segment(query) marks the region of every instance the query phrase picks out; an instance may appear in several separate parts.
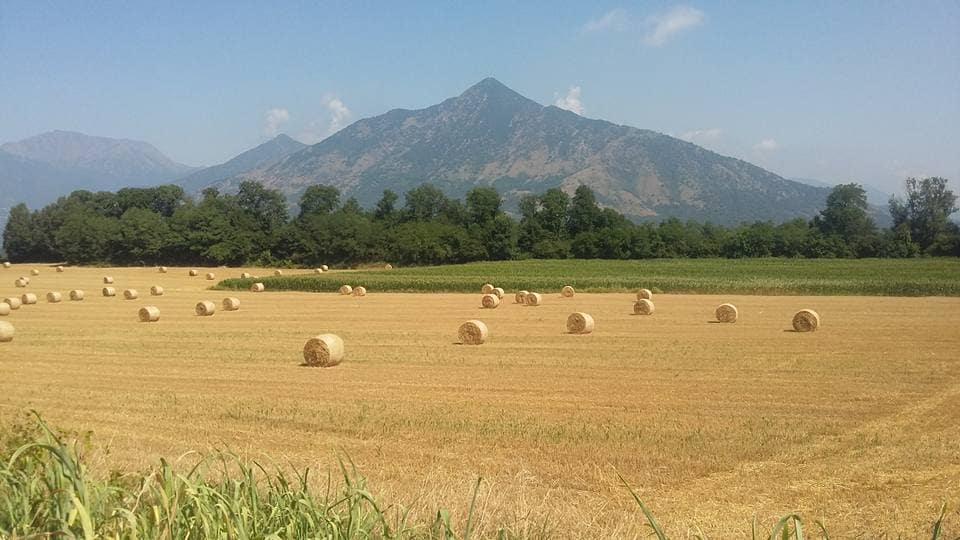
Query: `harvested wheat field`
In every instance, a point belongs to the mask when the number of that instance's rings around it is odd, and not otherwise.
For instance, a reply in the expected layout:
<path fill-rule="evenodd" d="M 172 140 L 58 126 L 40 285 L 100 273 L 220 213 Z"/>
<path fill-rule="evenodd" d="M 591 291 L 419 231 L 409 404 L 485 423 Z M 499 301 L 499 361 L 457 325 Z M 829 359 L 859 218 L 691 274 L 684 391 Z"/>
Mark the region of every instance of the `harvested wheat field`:
<path fill-rule="evenodd" d="M 428 521 L 443 506 L 462 519 L 477 477 L 482 477 L 476 536 L 487 537 L 502 525 L 536 539 L 543 527 L 563 538 L 641 538 L 649 533 L 639 509 L 617 477 L 622 474 L 669 533 L 680 538 L 700 529 L 712 539 L 748 535 L 754 517 L 767 531 L 780 516 L 797 511 L 809 526 L 820 519 L 833 536 L 927 537 L 942 503 L 948 503 L 948 533 L 956 536 L 960 518 L 960 298 L 833 297 L 657 294 L 654 315 L 634 316 L 635 293 L 545 294 L 538 310 L 506 303 L 494 310 L 480 308 L 475 293 L 418 295 L 371 292 L 365 299 L 331 293 L 212 291 L 204 277 L 189 277 L 187 268 L 73 269 L 63 273 L 45 271 L 33 278 L 27 292 L 99 288 L 104 274 L 113 275 L 117 289 L 163 287 L 165 295 L 149 299 L 164 315 L 156 324 L 139 324 L 137 303 L 91 294 L 81 302 L 27 305 L 3 319 L 16 326 L 16 339 L 0 345 L 0 421 L 8 421 L 30 407 L 64 430 L 93 431 L 92 472 L 106 474 L 112 469 L 137 470 L 191 450 L 226 448 L 243 455 L 301 467 L 336 471 L 338 456 L 348 455 L 381 500 L 402 505 Z M 342 364 L 328 368 L 302 367 L 304 341 L 326 332 L 341 336 L 346 350 Z M 468 319 L 482 320 L 490 330 L 486 344 L 459 345 L 457 327 Z M 229 295 L 242 301 L 242 310 L 198 318 L 193 308 L 201 299 L 221 303 Z M 565 321 L 571 312 L 588 312 L 597 323 L 592 335 L 568 335 Z M 793 332 L 792 317 L 801 309 L 815 309 L 822 321 L 817 332 Z M 716 323 L 715 308 L 726 301 L 738 306 L 737 324 Z M 270 275 L 271 269 L 218 269 L 217 276 Z M 12 279 L 0 282 L 0 297 L 19 296 Z"/>

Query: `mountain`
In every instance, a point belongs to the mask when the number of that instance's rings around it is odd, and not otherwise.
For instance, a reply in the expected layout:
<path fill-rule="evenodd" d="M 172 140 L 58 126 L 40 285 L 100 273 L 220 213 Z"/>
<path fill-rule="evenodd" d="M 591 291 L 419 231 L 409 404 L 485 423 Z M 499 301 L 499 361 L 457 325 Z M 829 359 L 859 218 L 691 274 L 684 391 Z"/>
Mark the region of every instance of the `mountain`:
<path fill-rule="evenodd" d="M 727 223 L 759 219 L 782 220 L 816 215 L 824 203 L 828 190 L 791 181 L 741 160 L 720 155 L 690 143 L 659 133 L 587 118 L 553 106 L 542 106 L 489 77 L 455 97 L 421 110 L 393 110 L 376 117 L 360 120 L 318 143 L 286 157 L 274 165 L 218 183 L 228 190 L 244 179 L 257 180 L 286 194 L 294 202 L 309 184 L 326 184 L 338 187 L 345 197 L 355 196 L 365 206 L 372 205 L 386 188 L 401 193 L 423 182 L 431 182 L 451 196 L 461 196 L 475 186 L 493 186 L 503 194 L 510 209 L 522 195 L 558 186 L 571 193 L 580 183 L 592 188 L 601 204 L 617 209 L 633 219 L 658 219 L 669 216 Z"/>
<path fill-rule="evenodd" d="M 252 149 L 242 153 L 225 163 L 199 170 L 177 181 L 188 193 L 198 191 L 212 183 L 268 167 L 276 163 L 285 157 L 303 149 L 308 146 L 285 135 L 282 134 Z"/>
<path fill-rule="evenodd" d="M 0 232 L 5 224 L 10 208 L 23 201 L 33 209 L 51 202 L 50 193 L 66 193 L 75 182 L 85 180 L 76 177 L 65 171 L 48 164 L 35 161 L 0 150 Z"/>
<path fill-rule="evenodd" d="M 88 184 L 75 187 L 93 190 L 152 185 L 171 181 L 191 172 L 194 168 L 175 162 L 147 142 L 91 136 L 80 133 L 65 131 L 52 131 L 19 141 L 0 145 L 0 150 L 38 162 L 45 163 L 93 181 L 93 185 Z"/>

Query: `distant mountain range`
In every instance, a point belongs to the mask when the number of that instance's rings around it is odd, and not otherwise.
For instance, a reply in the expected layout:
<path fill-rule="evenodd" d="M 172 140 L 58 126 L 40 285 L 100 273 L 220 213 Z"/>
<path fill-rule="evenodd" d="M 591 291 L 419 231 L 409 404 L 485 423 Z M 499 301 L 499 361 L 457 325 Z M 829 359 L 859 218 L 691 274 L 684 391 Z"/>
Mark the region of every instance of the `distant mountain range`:
<path fill-rule="evenodd" d="M 222 164 L 202 169 L 179 180 L 178 183 L 189 192 L 197 192 L 214 183 L 273 165 L 285 157 L 306 148 L 307 145 L 295 140 L 284 134 L 281 134 L 267 142 L 247 151 Z"/>
<path fill-rule="evenodd" d="M 66 131 L 53 131 L 15 142 L 0 145 L 0 227 L 4 226 L 10 207 L 22 201 L 34 209 L 53 202 L 58 197 L 79 189 L 94 191 L 153 185 L 173 181 L 197 169 L 173 161 L 147 142 L 99 137 Z"/>
<path fill-rule="evenodd" d="M 56 131 L 0 146 L 0 223 L 10 205 L 23 200 L 34 209 L 76 189 L 97 190 L 175 182 L 194 194 L 211 185 L 230 192 L 243 180 L 257 180 L 284 193 L 293 204 L 308 185 L 323 184 L 339 187 L 344 197 L 356 197 L 364 206 L 372 206 L 386 188 L 401 193 L 429 181 L 451 196 L 459 198 L 475 186 L 494 186 L 504 195 L 508 209 L 514 209 L 520 197 L 558 186 L 571 194 L 581 183 L 593 189 L 602 205 L 616 209 L 634 220 L 657 220 L 672 216 L 726 224 L 754 220 L 782 221 L 796 217 L 811 218 L 822 208 L 830 186 L 813 180 L 787 179 L 741 160 L 716 154 L 699 146 L 659 133 L 587 118 L 553 106 L 542 106 L 490 78 L 443 102 L 421 110 L 396 109 L 379 116 L 360 120 L 315 145 L 306 146 L 283 134 L 220 165 L 196 169 L 174 162 L 148 143 Z M 871 203 L 885 207 L 887 194 L 871 193 Z"/>
<path fill-rule="evenodd" d="M 657 219 L 672 216 L 724 223 L 761 219 L 780 221 L 796 217 L 810 218 L 822 209 L 828 190 L 788 180 L 744 161 L 720 155 L 690 143 L 655 132 L 586 118 L 553 106 L 544 107 L 488 77 L 456 97 L 422 110 L 393 110 L 376 117 L 360 120 L 318 143 L 290 155 L 271 166 L 259 168 L 217 183 L 224 190 L 234 189 L 241 180 L 256 180 L 281 191 L 294 202 L 308 185 L 325 184 L 339 188 L 345 197 L 356 197 L 362 205 L 371 206 L 387 188 L 399 193 L 429 181 L 450 195 L 460 197 L 475 186 L 493 186 L 503 193 L 510 209 L 523 194 L 559 187 L 570 193 L 581 183 L 593 189 L 600 204 L 617 209 L 633 219 Z"/>

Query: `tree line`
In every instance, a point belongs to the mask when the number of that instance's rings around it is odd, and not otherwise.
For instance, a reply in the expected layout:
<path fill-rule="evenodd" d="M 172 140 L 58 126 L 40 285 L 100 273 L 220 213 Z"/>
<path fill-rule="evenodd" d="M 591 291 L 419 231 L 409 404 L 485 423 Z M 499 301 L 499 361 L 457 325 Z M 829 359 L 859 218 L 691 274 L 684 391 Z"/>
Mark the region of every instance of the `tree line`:
<path fill-rule="evenodd" d="M 880 230 L 871 219 L 864 189 L 855 183 L 834 187 L 822 212 L 811 220 L 797 219 L 779 224 L 763 221 L 726 226 L 670 218 L 658 223 L 634 223 L 613 209 L 599 207 L 590 188 L 579 186 L 572 197 L 557 187 L 521 198 L 518 220 L 503 211 L 501 194 L 489 187 L 474 188 L 462 200 L 450 198 L 428 183 L 406 192 L 401 203 L 399 195 L 387 189 L 373 208 L 364 209 L 352 198 L 343 201 L 337 188 L 321 185 L 309 186 L 299 200 L 299 213 L 291 217 L 283 194 L 251 181 L 241 183 L 237 194 L 224 194 L 210 187 L 194 200 L 174 185 L 103 192 L 76 191 L 35 212 L 20 204 L 11 209 L 3 237 L 5 253 L 13 261 L 65 261 L 72 264 L 152 265 L 157 264 L 212 265 L 350 265 L 386 261 L 410 266 L 524 258 L 577 258 L 632 259 L 688 257 L 911 257 L 921 255 L 960 255 L 960 227 L 948 220 L 958 201 L 943 178 L 907 179 L 905 199 L 890 199 L 893 227 Z"/>

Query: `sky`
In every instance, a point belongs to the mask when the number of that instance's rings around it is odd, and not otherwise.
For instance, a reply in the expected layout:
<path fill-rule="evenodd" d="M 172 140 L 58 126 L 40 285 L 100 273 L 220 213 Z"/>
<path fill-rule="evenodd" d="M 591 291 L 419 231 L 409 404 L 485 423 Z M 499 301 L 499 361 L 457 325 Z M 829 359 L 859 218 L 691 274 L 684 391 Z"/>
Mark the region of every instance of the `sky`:
<path fill-rule="evenodd" d="M 946 176 L 956 192 L 960 171 L 960 1 L 644 2 L 536 2 L 532 1 L 438 2 L 185 2 L 1 0 L 0 5 L 0 142 L 14 141 L 55 129 L 148 141 L 175 160 L 191 165 L 216 165 L 282 132 L 310 144 L 357 120 L 398 108 L 417 109 L 437 103 L 490 76 L 539 103 L 564 107 L 582 115 L 669 134 L 761 166 L 783 176 L 870 184 L 889 193 L 900 192 L 906 176 Z"/>

